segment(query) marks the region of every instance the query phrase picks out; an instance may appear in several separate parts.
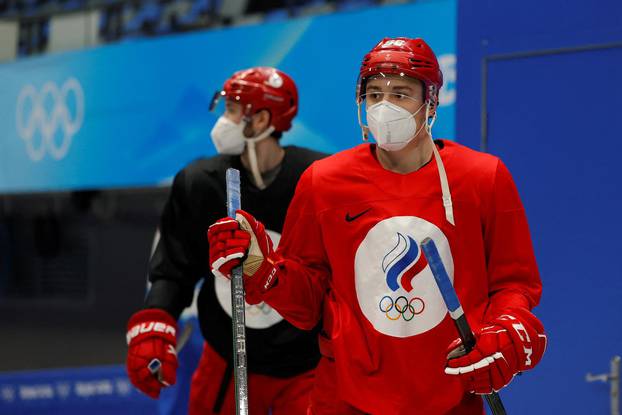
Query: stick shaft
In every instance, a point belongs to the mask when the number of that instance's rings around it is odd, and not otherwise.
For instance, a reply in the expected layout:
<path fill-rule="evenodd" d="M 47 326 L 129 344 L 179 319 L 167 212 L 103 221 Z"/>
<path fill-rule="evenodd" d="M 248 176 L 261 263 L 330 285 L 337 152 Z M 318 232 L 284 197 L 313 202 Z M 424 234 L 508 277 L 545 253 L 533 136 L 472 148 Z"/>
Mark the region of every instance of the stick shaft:
<path fill-rule="evenodd" d="M 422 242 L 421 247 L 430 266 L 432 273 L 451 316 L 459 333 L 461 339 L 467 353 L 471 351 L 475 345 L 475 338 L 469 325 L 457 295 L 445 268 L 437 248 L 434 242 L 431 238 L 427 238 Z M 484 396 L 491 410 L 494 415 L 505 415 L 506 412 L 500 397 L 496 391 L 492 393 Z"/>
<path fill-rule="evenodd" d="M 233 268 L 231 284 L 232 320 L 233 342 L 234 374 L 234 378 L 236 405 L 236 415 L 248 415 L 248 392 L 247 369 L 246 341 L 245 330 L 245 301 L 243 275 L 241 266 Z M 236 211 L 241 208 L 240 173 L 237 169 L 229 168 L 226 173 L 227 201 L 228 216 L 235 218 Z"/>

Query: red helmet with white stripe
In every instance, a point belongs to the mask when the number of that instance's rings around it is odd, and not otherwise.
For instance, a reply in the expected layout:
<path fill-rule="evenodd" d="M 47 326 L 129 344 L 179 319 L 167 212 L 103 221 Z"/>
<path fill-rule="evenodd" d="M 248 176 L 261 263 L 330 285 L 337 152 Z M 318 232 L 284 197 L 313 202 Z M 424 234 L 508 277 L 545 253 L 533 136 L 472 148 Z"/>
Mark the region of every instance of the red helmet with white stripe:
<path fill-rule="evenodd" d="M 290 129 L 298 108 L 298 92 L 294 82 L 286 73 L 271 67 L 255 67 L 236 72 L 226 81 L 221 91 L 217 92 L 210 108 L 214 108 L 219 98 L 224 97 L 233 101 L 241 103 L 244 107 L 245 116 L 249 117 L 262 110 L 269 110 L 271 117 L 270 123 L 276 131 L 286 131 Z"/>
<path fill-rule="evenodd" d="M 436 55 L 423 39 L 418 38 L 414 39 L 403 37 L 385 38 L 381 41 L 365 56 L 361 65 L 357 87 L 357 100 L 365 93 L 366 80 L 373 76 L 386 74 L 405 76 L 417 79 L 423 82 L 425 89 L 425 98 L 435 104 L 438 100 L 438 92 L 443 84 L 443 76 Z"/>

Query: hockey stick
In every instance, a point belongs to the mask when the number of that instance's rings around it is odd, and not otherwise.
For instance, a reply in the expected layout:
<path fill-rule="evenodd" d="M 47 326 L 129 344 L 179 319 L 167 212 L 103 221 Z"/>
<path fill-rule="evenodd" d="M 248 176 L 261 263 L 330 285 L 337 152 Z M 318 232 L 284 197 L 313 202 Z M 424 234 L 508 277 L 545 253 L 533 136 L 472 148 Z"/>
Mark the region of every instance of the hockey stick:
<path fill-rule="evenodd" d="M 446 305 L 450 315 L 453 320 L 461 338 L 465 353 L 470 352 L 475 345 L 476 341 L 465 315 L 456 293 L 441 259 L 434 241 L 430 238 L 425 238 L 421 244 L 421 247 L 430 266 L 432 273 Z M 493 391 L 491 394 L 484 395 L 493 415 L 507 415 L 499 394 Z"/>
<path fill-rule="evenodd" d="M 234 376 L 236 407 L 236 415 L 248 415 L 248 409 L 247 357 L 246 352 L 245 319 L 245 299 L 242 266 L 239 266 L 233 269 L 231 283 L 232 322 L 233 340 Z M 235 218 L 237 210 L 241 208 L 240 175 L 239 169 L 229 168 L 226 172 L 227 204 L 228 217 Z"/>
<path fill-rule="evenodd" d="M 179 354 L 189 340 L 193 329 L 192 323 L 187 323 L 179 337 L 175 351 L 178 356 Z M 150 371 L 158 380 L 161 383 L 165 386 L 170 386 L 167 382 L 163 380 L 161 370 L 162 363 L 159 359 L 155 358 L 149 363 L 148 368 Z"/>

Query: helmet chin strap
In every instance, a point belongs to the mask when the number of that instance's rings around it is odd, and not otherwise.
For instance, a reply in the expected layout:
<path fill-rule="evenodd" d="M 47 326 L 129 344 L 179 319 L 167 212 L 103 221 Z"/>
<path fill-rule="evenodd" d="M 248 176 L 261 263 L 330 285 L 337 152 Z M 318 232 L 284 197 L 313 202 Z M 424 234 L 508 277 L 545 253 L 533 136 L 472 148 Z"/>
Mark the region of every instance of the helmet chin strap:
<path fill-rule="evenodd" d="M 443 204 L 447 221 L 452 225 L 455 226 L 455 221 L 453 209 L 453 204 L 449 187 L 446 171 L 438 150 L 433 140 L 431 130 L 436 120 L 436 113 L 430 118 L 430 114 L 431 105 L 430 101 L 426 107 L 425 127 L 432 142 L 432 146 L 435 159 L 439 173 L 442 195 Z"/>
<path fill-rule="evenodd" d="M 266 186 L 262 178 L 261 174 L 259 170 L 257 157 L 256 150 L 256 143 L 260 142 L 269 136 L 275 130 L 273 126 L 269 126 L 266 130 L 255 137 L 250 138 L 246 138 L 246 142 L 248 149 L 249 160 L 251 169 L 255 183 L 258 188 L 262 190 L 266 188 Z"/>

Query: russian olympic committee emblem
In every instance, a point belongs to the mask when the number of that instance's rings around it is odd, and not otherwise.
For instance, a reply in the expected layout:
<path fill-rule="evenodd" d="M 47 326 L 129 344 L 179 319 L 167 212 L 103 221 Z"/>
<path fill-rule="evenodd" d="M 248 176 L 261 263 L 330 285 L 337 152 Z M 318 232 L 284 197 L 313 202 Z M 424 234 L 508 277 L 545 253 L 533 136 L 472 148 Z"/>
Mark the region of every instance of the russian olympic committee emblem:
<path fill-rule="evenodd" d="M 365 316 L 378 332 L 395 337 L 409 337 L 423 333 L 437 326 L 445 317 L 447 310 L 428 264 L 419 245 L 427 237 L 431 237 L 435 242 L 453 283 L 454 266 L 448 240 L 441 230 L 435 225 L 423 219 L 412 216 L 399 216 L 386 219 L 376 224 L 368 233 L 358 248 L 355 257 L 355 282 L 358 301 Z"/>

